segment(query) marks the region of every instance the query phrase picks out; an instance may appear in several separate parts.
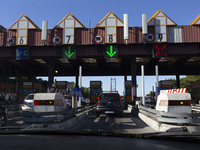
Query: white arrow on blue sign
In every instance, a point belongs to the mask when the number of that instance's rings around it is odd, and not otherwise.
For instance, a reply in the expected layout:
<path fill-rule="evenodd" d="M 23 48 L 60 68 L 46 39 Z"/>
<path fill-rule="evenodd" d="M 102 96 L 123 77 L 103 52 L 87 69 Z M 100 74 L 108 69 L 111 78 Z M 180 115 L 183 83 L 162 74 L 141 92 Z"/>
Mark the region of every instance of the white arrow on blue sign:
<path fill-rule="evenodd" d="M 16 49 L 16 60 L 19 60 L 23 58 L 23 49 L 24 48 L 20 47 Z"/>

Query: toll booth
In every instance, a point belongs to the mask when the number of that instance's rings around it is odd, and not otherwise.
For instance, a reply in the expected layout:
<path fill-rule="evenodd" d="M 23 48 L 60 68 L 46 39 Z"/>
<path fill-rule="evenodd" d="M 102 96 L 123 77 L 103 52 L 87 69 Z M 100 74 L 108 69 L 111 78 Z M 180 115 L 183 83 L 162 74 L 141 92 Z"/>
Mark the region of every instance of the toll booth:
<path fill-rule="evenodd" d="M 102 91 L 102 82 L 100 81 L 90 81 L 90 103 L 92 104 L 96 103 L 96 98 L 97 100 L 98 96 Z"/>
<path fill-rule="evenodd" d="M 171 80 L 160 80 L 159 83 L 159 87 L 156 88 L 156 97 L 160 94 L 160 90 L 174 89 L 173 88 L 173 81 Z"/>
<path fill-rule="evenodd" d="M 69 95 L 72 90 L 72 83 L 67 81 L 56 81 L 55 87 L 57 90 L 58 91 L 60 90 L 64 91 L 64 95 Z M 62 93 L 62 92 L 58 92 L 60 93 Z M 57 91 L 56 94 L 57 93 L 58 93 Z"/>
<path fill-rule="evenodd" d="M 32 93 L 41 93 L 42 91 L 42 84 L 41 83 L 33 82 L 23 82 L 23 90 L 22 88 L 23 99 L 25 99 L 25 97 Z"/>
<path fill-rule="evenodd" d="M 126 81 L 125 84 L 125 102 L 130 104 L 131 102 L 132 104 L 132 81 L 130 80 L 128 81 Z"/>

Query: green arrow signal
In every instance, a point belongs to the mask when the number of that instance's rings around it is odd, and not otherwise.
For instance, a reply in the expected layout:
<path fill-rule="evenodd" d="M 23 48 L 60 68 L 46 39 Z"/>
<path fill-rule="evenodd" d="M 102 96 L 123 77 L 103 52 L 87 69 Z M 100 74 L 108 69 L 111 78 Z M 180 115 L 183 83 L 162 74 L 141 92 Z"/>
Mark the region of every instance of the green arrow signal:
<path fill-rule="evenodd" d="M 74 53 L 73 51 L 71 54 L 70 50 L 71 52 L 70 47 L 68 47 L 68 54 L 66 51 L 65 54 L 66 55 L 70 58 Z"/>
<path fill-rule="evenodd" d="M 113 57 L 115 55 L 116 51 L 113 52 L 113 46 L 111 44 L 110 48 L 110 52 L 106 51 L 107 54 L 111 57 Z"/>

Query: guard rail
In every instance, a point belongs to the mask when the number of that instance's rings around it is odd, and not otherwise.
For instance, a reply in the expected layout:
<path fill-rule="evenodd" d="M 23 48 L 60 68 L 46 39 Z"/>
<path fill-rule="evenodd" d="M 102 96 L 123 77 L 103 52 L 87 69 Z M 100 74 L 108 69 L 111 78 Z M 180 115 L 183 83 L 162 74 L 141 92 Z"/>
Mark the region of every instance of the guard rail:
<path fill-rule="evenodd" d="M 158 111 L 154 109 L 148 108 L 141 105 L 139 105 L 139 112 L 148 116 L 149 117 L 153 118 L 157 121 L 161 123 L 179 124 L 193 124 L 200 123 L 200 113 L 176 113 L 164 112 Z"/>

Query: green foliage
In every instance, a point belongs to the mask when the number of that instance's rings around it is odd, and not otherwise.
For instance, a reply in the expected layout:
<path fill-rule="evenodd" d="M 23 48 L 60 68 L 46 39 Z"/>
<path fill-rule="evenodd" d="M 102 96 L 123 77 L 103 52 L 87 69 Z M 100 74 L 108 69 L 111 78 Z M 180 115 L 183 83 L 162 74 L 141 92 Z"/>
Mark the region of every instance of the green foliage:
<path fill-rule="evenodd" d="M 150 93 L 145 96 L 153 96 L 154 97 L 155 96 L 155 92 L 151 91 L 150 92 Z"/>
<path fill-rule="evenodd" d="M 187 88 L 187 92 L 191 93 L 191 89 L 192 91 L 191 86 L 192 82 L 194 82 L 200 80 L 200 75 L 188 75 L 184 78 L 181 78 L 180 81 L 180 88 Z M 173 88 L 177 88 L 176 84 L 176 80 L 174 79 L 170 79 L 172 78 L 166 80 L 172 80 L 173 82 Z"/>
<path fill-rule="evenodd" d="M 200 80 L 200 75 L 190 75 L 186 76 L 186 78 L 181 78 L 180 81 L 180 87 L 183 88 L 187 88 L 187 91 L 191 93 L 191 83 L 196 81 Z"/>
<path fill-rule="evenodd" d="M 82 94 L 84 98 L 89 98 L 90 96 L 90 88 L 88 87 L 82 87 Z"/>

